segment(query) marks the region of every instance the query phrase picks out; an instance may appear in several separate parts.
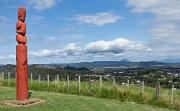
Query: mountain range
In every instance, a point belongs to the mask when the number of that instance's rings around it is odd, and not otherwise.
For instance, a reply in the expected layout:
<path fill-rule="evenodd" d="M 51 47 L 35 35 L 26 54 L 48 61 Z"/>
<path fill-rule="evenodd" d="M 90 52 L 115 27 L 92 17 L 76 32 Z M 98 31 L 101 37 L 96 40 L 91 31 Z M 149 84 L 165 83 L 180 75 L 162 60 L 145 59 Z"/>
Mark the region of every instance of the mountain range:
<path fill-rule="evenodd" d="M 151 61 L 145 61 L 133 62 L 127 59 L 123 59 L 119 61 L 101 61 L 87 62 L 71 63 L 59 63 L 43 64 L 36 64 L 40 67 L 51 68 L 59 67 L 61 68 L 69 66 L 71 67 L 80 68 L 84 67 L 89 69 L 106 68 L 162 68 L 167 67 L 180 68 L 180 59 L 178 63 L 178 60 L 167 59 L 163 60 Z M 3 66 L 3 64 L 0 65 L 1 66 Z M 34 64 L 29 64 L 32 65 Z"/>
<path fill-rule="evenodd" d="M 121 61 L 102 61 L 86 62 L 74 63 L 70 63 L 54 64 L 50 64 L 53 65 L 63 67 L 69 66 L 78 68 L 83 67 L 85 67 L 89 69 L 102 68 L 146 68 L 161 67 L 180 67 L 180 64 L 178 63 L 167 63 L 159 61 L 144 61 L 136 62 L 132 62 L 126 59 L 122 59 Z"/>

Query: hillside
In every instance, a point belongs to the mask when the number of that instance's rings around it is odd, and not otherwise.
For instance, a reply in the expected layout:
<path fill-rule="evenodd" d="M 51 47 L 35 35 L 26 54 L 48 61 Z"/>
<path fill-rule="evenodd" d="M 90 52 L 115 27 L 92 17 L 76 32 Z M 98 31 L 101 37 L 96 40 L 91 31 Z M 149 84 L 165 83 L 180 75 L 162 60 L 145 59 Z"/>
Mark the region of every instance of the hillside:
<path fill-rule="evenodd" d="M 168 63 L 153 61 L 145 61 L 137 62 L 133 62 L 126 60 L 122 59 L 124 60 L 118 61 L 102 61 L 86 62 L 74 63 L 58 64 L 51 64 L 54 65 L 63 67 L 68 66 L 79 68 L 80 67 L 85 67 L 89 69 L 101 68 L 108 67 L 112 67 L 127 68 L 145 68 L 160 67 L 166 67 L 171 65 L 173 64 Z"/>

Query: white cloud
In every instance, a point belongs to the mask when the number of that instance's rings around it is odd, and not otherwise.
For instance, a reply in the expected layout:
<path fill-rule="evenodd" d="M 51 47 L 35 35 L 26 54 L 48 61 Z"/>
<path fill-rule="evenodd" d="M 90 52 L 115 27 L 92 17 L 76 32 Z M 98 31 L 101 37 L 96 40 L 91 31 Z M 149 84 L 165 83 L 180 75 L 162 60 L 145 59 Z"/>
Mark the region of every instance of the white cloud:
<path fill-rule="evenodd" d="M 162 42 L 168 44 L 166 43 L 170 44 L 168 43 L 175 44 L 180 44 L 180 40 L 179 42 L 180 36 L 179 28 L 176 24 L 168 23 L 166 24 L 164 24 L 158 25 L 152 28 L 154 29 L 151 29 L 151 33 L 153 34 L 153 40 L 155 41 Z"/>
<path fill-rule="evenodd" d="M 167 43 L 172 45 L 175 44 L 180 44 L 180 42 L 178 42 L 180 39 L 180 31 L 179 33 L 180 27 L 180 0 L 128 0 L 128 5 L 133 8 L 132 9 L 131 11 L 135 13 L 149 13 L 153 15 L 154 17 L 151 23 L 151 27 L 150 31 L 152 35 L 153 41 L 154 42 L 158 43 L 158 41 L 160 45 L 164 44 L 168 44 Z"/>
<path fill-rule="evenodd" d="M 61 52 L 59 49 L 55 50 L 43 49 L 44 50 L 36 51 L 30 51 L 29 53 L 31 58 L 32 57 L 49 57 L 58 56 L 58 53 Z"/>
<path fill-rule="evenodd" d="M 40 59 L 40 58 L 44 59 L 48 58 L 47 60 L 51 59 L 52 60 L 74 60 L 78 61 L 78 60 L 82 61 L 96 60 L 105 60 L 103 59 L 112 60 L 116 60 L 121 58 L 127 58 L 129 59 L 134 58 L 134 54 L 135 55 L 139 57 L 144 55 L 148 53 L 149 54 L 153 53 L 154 50 L 151 48 L 140 42 L 126 39 L 124 38 L 119 38 L 112 40 L 108 41 L 102 40 L 97 41 L 88 43 L 84 45 L 80 46 L 74 43 L 71 43 L 65 46 L 65 47 L 54 49 L 45 49 L 33 51 L 29 51 L 28 54 L 29 59 L 36 59 L 36 58 Z M 11 55 L 3 56 L 0 55 L 0 60 L 10 60 L 15 59 L 15 55 Z"/>
<path fill-rule="evenodd" d="M 81 48 L 79 47 L 75 44 L 75 43 L 71 43 L 67 45 L 65 49 L 66 50 L 76 50 Z"/>
<path fill-rule="evenodd" d="M 74 20 L 84 23 L 96 25 L 101 26 L 109 23 L 113 23 L 119 20 L 120 19 L 122 19 L 122 17 L 118 15 L 112 14 L 114 13 L 107 12 L 103 12 L 101 13 L 91 14 L 87 15 L 81 14 L 83 15 L 77 15 L 74 19 Z"/>
<path fill-rule="evenodd" d="M 120 53 L 124 51 L 124 50 L 128 48 L 128 46 L 130 43 L 131 42 L 126 39 L 120 38 L 119 38 L 111 41 L 103 41 L 103 40 L 90 43 L 88 43 L 85 47 L 88 52 L 95 53 L 105 52 Z"/>
<path fill-rule="evenodd" d="M 59 0 L 29 0 L 29 3 L 33 5 L 34 8 L 38 10 L 42 10 L 50 8 L 56 5 L 58 1 L 61 1 Z"/>
<path fill-rule="evenodd" d="M 126 51 L 143 51 L 147 50 L 147 48 L 144 44 L 134 41 L 129 40 L 122 38 L 119 38 L 115 39 L 111 41 L 103 41 L 103 40 L 90 43 L 88 43 L 85 47 L 86 51 L 92 53 L 101 53 L 101 52 L 105 53 L 105 52 L 117 54 L 122 53 Z"/>
<path fill-rule="evenodd" d="M 0 56 L 0 59 L 3 60 L 13 60 L 17 57 L 15 55 L 11 54 L 7 56 Z"/>
<path fill-rule="evenodd" d="M 101 56 L 102 57 L 108 55 L 108 56 L 113 55 L 117 55 L 119 56 L 123 54 L 123 53 L 130 52 L 134 52 L 138 53 L 143 52 L 147 52 L 152 51 L 152 49 L 139 42 L 134 41 L 125 39 L 123 38 L 118 38 L 111 41 L 106 41 L 100 40 L 102 41 L 97 41 L 89 43 L 88 43 L 83 47 L 77 46 L 75 43 L 71 43 L 69 44 L 65 47 L 61 49 L 49 50 L 51 49 L 45 49 L 38 51 L 30 51 L 30 57 L 65 57 L 63 58 L 74 57 L 85 58 L 91 55 L 93 57 L 97 57 Z"/>
<path fill-rule="evenodd" d="M 63 52 L 68 56 L 73 56 L 80 55 L 81 51 L 81 48 L 74 43 L 71 43 L 67 45 Z"/>

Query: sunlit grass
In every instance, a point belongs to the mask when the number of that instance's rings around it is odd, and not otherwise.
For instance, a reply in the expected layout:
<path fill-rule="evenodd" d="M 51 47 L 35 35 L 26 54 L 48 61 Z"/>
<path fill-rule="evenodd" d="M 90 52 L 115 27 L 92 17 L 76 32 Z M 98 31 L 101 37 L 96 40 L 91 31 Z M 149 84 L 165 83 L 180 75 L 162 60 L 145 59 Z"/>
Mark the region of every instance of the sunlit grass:
<path fill-rule="evenodd" d="M 161 95 L 159 100 L 156 100 L 155 95 L 155 88 L 146 86 L 144 88 L 144 92 L 142 95 L 142 86 L 140 85 L 123 85 L 113 84 L 112 81 L 103 81 L 101 87 L 100 86 L 100 81 L 98 80 L 89 83 L 88 81 L 82 81 L 80 85 L 81 86 L 80 93 L 79 91 L 78 82 L 77 80 L 69 81 L 69 90 L 68 87 L 68 82 L 65 80 L 67 79 L 65 79 L 58 81 L 59 80 L 50 81 L 48 86 L 48 82 L 45 80 L 41 80 L 39 83 L 39 80 L 33 80 L 31 85 L 31 81 L 29 79 L 29 89 L 31 90 L 40 91 L 57 92 L 69 94 L 79 95 L 92 96 L 100 98 L 115 99 L 116 99 L 123 102 L 134 102 L 144 104 L 148 104 L 160 106 L 173 108 L 179 110 L 180 110 L 180 91 L 176 90 L 174 93 L 174 100 L 172 105 L 171 103 L 171 89 L 169 89 L 161 88 Z M 15 79 L 11 79 L 9 82 L 9 84 L 7 79 L 3 81 L 0 78 L 0 85 L 14 87 L 15 85 Z M 90 87 L 89 85 L 90 83 Z"/>

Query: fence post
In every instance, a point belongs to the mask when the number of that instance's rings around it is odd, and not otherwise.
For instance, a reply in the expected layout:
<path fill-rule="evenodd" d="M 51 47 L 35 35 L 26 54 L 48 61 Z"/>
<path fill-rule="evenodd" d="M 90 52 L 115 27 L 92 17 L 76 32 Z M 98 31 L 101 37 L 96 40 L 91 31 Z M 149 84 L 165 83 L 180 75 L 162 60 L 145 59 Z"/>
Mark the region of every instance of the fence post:
<path fill-rule="evenodd" d="M 69 82 L 69 75 L 67 75 L 67 88 L 68 92 L 70 88 L 69 85 L 70 87 Z"/>
<path fill-rule="evenodd" d="M 129 86 L 129 80 L 127 80 L 127 86 Z"/>
<path fill-rule="evenodd" d="M 3 78 L 1 73 L 0 76 L 0 86 L 3 85 Z"/>
<path fill-rule="evenodd" d="M 31 86 L 32 84 L 33 76 L 31 72 Z"/>
<path fill-rule="evenodd" d="M 143 96 L 144 92 L 144 81 L 142 81 L 142 92 L 141 92 Z"/>
<path fill-rule="evenodd" d="M 160 84 L 159 82 L 156 86 L 156 99 L 159 100 L 160 96 Z"/>
<path fill-rule="evenodd" d="M 40 80 L 41 82 L 40 74 L 39 76 L 39 86 L 40 84 Z"/>
<path fill-rule="evenodd" d="M 89 74 L 89 94 L 91 91 L 91 79 Z"/>
<path fill-rule="evenodd" d="M 78 92 L 80 95 L 81 87 L 81 79 L 79 74 L 78 79 Z"/>
<path fill-rule="evenodd" d="M 172 89 L 171 96 L 171 104 L 172 106 L 173 102 L 174 96 L 173 98 L 174 94 L 174 85 L 172 85 Z"/>
<path fill-rule="evenodd" d="M 10 83 L 10 72 L 8 72 L 8 86 Z"/>
<path fill-rule="evenodd" d="M 49 88 L 49 73 L 47 76 L 47 85 Z"/>
<path fill-rule="evenodd" d="M 2 72 L 2 79 L 4 83 L 4 72 Z"/>
<path fill-rule="evenodd" d="M 57 84 L 59 81 L 59 75 L 57 75 L 56 80 L 57 78 Z"/>
<path fill-rule="evenodd" d="M 57 78 L 57 84 L 56 82 L 58 89 L 59 87 L 59 75 L 57 75 L 56 80 Z"/>
<path fill-rule="evenodd" d="M 4 80 L 4 72 L 2 72 L 0 76 L 0 78 L 3 84 Z"/>
<path fill-rule="evenodd" d="M 113 78 L 113 85 L 116 85 L 116 81 L 114 77 Z"/>
<path fill-rule="evenodd" d="M 100 89 L 102 86 L 102 76 L 100 76 Z"/>

